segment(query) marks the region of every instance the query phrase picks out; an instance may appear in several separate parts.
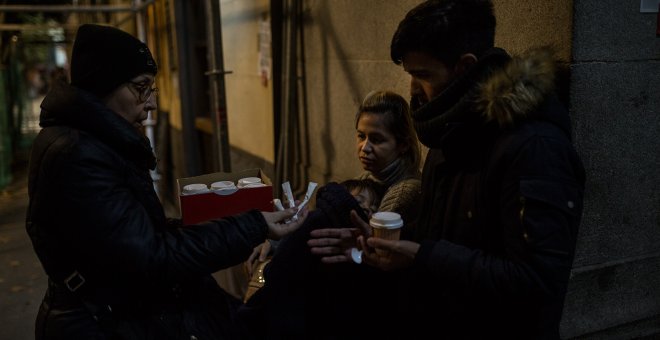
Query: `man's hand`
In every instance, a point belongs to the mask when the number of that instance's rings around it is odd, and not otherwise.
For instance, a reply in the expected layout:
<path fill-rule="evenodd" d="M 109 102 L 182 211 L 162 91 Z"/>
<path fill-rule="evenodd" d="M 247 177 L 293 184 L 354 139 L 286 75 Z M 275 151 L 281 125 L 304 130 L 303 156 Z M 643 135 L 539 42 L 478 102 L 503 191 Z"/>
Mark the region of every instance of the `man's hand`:
<path fill-rule="evenodd" d="M 356 228 L 329 228 L 313 230 L 310 234 L 310 239 L 307 243 L 310 248 L 311 253 L 320 256 L 323 263 L 334 263 L 351 262 L 350 250 L 358 245 L 356 239 L 358 235 L 370 235 L 370 226 L 360 218 L 355 211 L 351 211 L 351 220 Z"/>
<path fill-rule="evenodd" d="M 374 237 L 370 237 L 365 241 L 365 236 L 359 236 L 358 241 L 362 250 L 362 261 L 370 265 L 382 269 L 380 270 L 388 271 L 406 268 L 412 266 L 415 257 L 421 245 L 412 241 L 402 240 L 387 240 Z M 387 253 L 381 256 L 375 252 L 376 248 Z"/>
<path fill-rule="evenodd" d="M 282 211 L 270 212 L 261 212 L 263 215 L 268 225 L 268 233 L 267 238 L 277 240 L 291 233 L 300 227 L 305 220 L 308 214 L 307 208 L 303 208 L 303 210 L 299 212 L 297 220 L 293 220 L 288 223 L 284 223 L 293 217 L 299 209 L 295 208 L 290 208 Z"/>
<path fill-rule="evenodd" d="M 336 229 L 328 228 L 313 230 L 310 234 L 310 238 L 307 243 L 312 254 L 321 256 L 321 261 L 324 263 L 338 263 L 350 261 L 350 249 L 357 246 L 356 239 L 358 231 L 356 228 L 342 228 Z"/>

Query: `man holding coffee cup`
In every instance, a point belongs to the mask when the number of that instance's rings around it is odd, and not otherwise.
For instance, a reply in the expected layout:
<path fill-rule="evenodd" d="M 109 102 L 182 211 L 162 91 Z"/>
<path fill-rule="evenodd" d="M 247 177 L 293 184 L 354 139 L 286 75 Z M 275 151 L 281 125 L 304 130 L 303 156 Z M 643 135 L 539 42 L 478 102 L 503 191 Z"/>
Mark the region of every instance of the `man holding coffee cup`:
<path fill-rule="evenodd" d="M 555 94 L 557 64 L 549 51 L 537 50 L 520 57 L 511 57 L 504 50 L 494 47 L 495 18 L 491 1 L 482 0 L 429 0 L 412 9 L 400 23 L 391 43 L 391 59 L 411 75 L 412 117 L 420 141 L 429 148 L 423 171 L 421 206 L 411 240 L 389 240 L 369 236 L 369 225 L 355 217 L 353 222 L 366 233 L 358 238 L 363 250 L 362 262 L 398 274 L 399 291 L 382 297 L 392 309 L 402 311 L 396 324 L 404 325 L 408 336 L 442 333 L 444 338 L 499 338 L 516 339 L 559 338 L 559 324 L 574 254 L 577 232 L 581 217 L 585 174 L 580 160 L 571 143 L 570 118 Z M 330 248 L 326 246 L 324 256 L 331 257 Z M 324 253 L 320 246 L 312 252 Z"/>

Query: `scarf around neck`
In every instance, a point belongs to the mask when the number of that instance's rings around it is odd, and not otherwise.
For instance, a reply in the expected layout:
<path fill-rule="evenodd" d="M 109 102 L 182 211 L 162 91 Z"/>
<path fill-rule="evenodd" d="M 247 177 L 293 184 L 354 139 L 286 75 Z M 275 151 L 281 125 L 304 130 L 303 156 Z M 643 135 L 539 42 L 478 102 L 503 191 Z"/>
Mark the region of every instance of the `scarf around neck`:
<path fill-rule="evenodd" d="M 445 136 L 457 126 L 466 123 L 477 123 L 483 120 L 480 113 L 476 112 L 473 104 L 478 93 L 480 82 L 509 61 L 510 57 L 503 49 L 493 48 L 484 54 L 475 65 L 464 74 L 455 80 L 439 95 L 428 103 L 412 113 L 413 124 L 419 139 L 426 146 L 432 148 L 440 147 Z"/>
<path fill-rule="evenodd" d="M 388 188 L 392 185 L 405 178 L 407 168 L 401 158 L 397 158 L 378 173 L 368 172 L 366 177 L 373 180 L 384 188 Z"/>

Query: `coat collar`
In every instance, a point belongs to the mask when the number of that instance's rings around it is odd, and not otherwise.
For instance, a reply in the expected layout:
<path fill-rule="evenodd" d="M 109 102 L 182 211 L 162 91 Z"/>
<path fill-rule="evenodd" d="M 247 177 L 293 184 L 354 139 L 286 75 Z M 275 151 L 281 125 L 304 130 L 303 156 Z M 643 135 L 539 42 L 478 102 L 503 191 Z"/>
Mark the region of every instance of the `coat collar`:
<path fill-rule="evenodd" d="M 151 169 L 155 168 L 156 160 L 148 139 L 127 121 L 110 109 L 94 95 L 88 92 L 61 82 L 52 89 L 41 104 L 42 111 L 40 117 L 40 126 L 45 127 L 59 125 L 66 125 L 86 132 L 94 136 L 142 168 Z"/>
<path fill-rule="evenodd" d="M 503 129 L 513 126 L 519 122 L 528 118 L 548 97 L 554 90 L 557 67 L 551 50 L 544 48 L 532 50 L 523 55 L 512 58 L 502 49 L 493 48 L 482 56 L 477 64 L 455 81 L 440 95 L 412 114 L 413 122 L 421 142 L 428 147 L 436 148 L 445 145 L 457 128 L 462 130 L 465 125 L 481 127 L 489 126 L 495 129 Z M 541 119 L 554 120 L 550 117 L 535 117 Z M 564 123 L 554 122 L 563 127 Z"/>

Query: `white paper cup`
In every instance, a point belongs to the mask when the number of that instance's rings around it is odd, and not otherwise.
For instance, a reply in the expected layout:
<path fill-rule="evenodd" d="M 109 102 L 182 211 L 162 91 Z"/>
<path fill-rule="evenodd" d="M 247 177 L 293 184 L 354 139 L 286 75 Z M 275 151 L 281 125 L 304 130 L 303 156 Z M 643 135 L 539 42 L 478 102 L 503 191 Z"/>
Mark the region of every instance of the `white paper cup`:
<path fill-rule="evenodd" d="M 403 226 L 403 221 L 400 215 L 394 212 L 378 212 L 373 214 L 369 222 L 369 223 L 372 228 L 372 235 L 375 237 L 390 240 L 399 240 L 401 229 Z M 380 255 L 387 255 L 387 251 L 376 249 L 376 253 Z"/>
<path fill-rule="evenodd" d="M 257 177 L 246 177 L 238 180 L 237 187 L 241 188 L 243 187 L 245 187 L 250 184 L 262 183 L 261 178 Z"/>
<path fill-rule="evenodd" d="M 183 187 L 182 195 L 190 195 L 209 192 L 209 187 L 205 184 L 200 183 L 196 183 L 194 184 L 190 184 Z"/>

